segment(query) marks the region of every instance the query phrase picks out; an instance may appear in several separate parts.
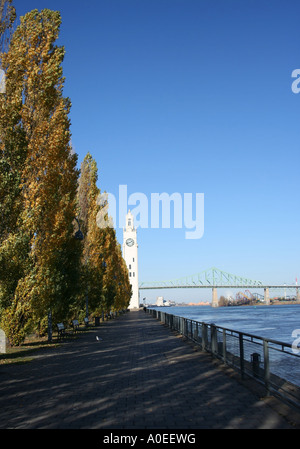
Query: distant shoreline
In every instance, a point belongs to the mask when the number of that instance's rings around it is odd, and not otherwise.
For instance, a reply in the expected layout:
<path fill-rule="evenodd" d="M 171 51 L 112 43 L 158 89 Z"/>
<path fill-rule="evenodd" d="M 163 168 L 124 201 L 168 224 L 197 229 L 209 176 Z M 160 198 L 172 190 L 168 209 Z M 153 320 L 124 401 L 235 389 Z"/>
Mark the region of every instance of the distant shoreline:
<path fill-rule="evenodd" d="M 148 305 L 147 307 L 153 308 L 159 307 L 163 307 L 167 309 L 171 307 L 196 307 L 211 306 L 211 302 L 203 302 L 201 303 L 184 303 L 174 304 L 171 306 L 166 306 Z M 285 301 L 271 300 L 270 306 L 275 305 L 300 305 L 300 301 Z M 266 304 L 262 303 L 258 303 L 254 304 L 233 304 L 229 306 L 218 306 L 223 308 L 226 307 L 238 307 L 253 306 L 257 307 L 258 306 L 266 306 Z"/>

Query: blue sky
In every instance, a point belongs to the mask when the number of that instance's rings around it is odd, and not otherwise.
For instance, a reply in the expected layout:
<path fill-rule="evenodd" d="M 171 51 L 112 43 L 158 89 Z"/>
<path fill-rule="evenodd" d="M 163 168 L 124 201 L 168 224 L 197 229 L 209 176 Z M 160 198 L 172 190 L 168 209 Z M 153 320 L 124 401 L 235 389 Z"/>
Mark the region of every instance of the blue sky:
<path fill-rule="evenodd" d="M 300 95 L 292 92 L 292 70 L 300 68 L 299 33 L 300 0 L 91 0 L 83 4 L 80 0 L 14 0 L 19 16 L 32 9 L 48 8 L 61 11 L 63 21 L 59 43 L 66 46 L 66 57 L 64 63 L 65 95 L 71 97 L 72 142 L 81 162 L 88 150 L 97 161 L 99 172 L 99 187 L 117 196 L 120 185 L 127 185 L 129 195 L 139 191 L 150 197 L 151 193 L 205 193 L 204 236 L 198 240 L 185 240 L 185 229 L 138 229 L 140 281 L 165 280 L 193 274 L 215 266 L 225 271 L 269 283 L 294 283 L 296 275 L 300 279 L 299 248 L 300 239 L 299 218 Z M 210 299 L 211 293 L 195 290 L 191 292 L 163 292 L 165 298 L 191 300 Z M 160 292 L 146 293 L 146 298 L 154 298 Z M 117 229 L 118 240 L 122 243 L 122 231 Z"/>

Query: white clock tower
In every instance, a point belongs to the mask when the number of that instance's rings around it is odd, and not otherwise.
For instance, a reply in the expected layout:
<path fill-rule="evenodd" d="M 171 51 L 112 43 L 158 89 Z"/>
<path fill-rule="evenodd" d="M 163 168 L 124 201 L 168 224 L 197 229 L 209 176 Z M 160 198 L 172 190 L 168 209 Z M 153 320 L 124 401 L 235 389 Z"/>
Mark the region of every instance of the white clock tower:
<path fill-rule="evenodd" d="M 126 226 L 123 230 L 123 257 L 126 263 L 129 273 L 129 277 L 130 283 L 132 287 L 132 296 L 130 302 L 129 309 L 134 309 L 139 308 L 139 299 L 138 276 L 138 254 L 137 235 L 137 231 L 134 227 L 134 218 L 130 210 L 126 216 Z"/>

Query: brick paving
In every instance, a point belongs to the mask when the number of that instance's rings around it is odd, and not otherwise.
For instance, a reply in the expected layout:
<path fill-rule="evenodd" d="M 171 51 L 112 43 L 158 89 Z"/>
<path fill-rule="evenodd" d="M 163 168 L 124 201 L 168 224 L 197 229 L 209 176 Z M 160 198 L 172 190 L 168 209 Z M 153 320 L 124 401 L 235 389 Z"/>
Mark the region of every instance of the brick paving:
<path fill-rule="evenodd" d="M 195 351 L 193 347 L 143 311 L 132 311 L 79 335 L 78 339 L 65 342 L 59 347 L 39 351 L 30 363 L 19 365 L 0 365 L 0 428 L 5 429 L 256 429 L 260 428 L 273 429 L 300 428 L 295 414 L 284 406 L 284 414 L 280 407 L 275 408 L 238 380 L 234 375 L 230 375 L 217 363 L 213 363 L 209 354 Z M 97 342 L 96 335 L 103 339 Z"/>

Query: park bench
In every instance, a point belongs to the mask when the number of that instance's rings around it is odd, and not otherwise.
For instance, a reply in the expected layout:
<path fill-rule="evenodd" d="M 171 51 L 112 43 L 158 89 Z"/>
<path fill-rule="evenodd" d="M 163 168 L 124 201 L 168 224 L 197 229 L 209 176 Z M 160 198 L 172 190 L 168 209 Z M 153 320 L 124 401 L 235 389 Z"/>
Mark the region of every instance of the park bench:
<path fill-rule="evenodd" d="M 57 324 L 58 334 L 58 338 L 63 338 L 67 333 L 65 327 L 63 323 L 59 323 Z"/>
<path fill-rule="evenodd" d="M 77 331 L 78 329 L 79 331 L 79 324 L 78 320 L 74 320 L 73 319 L 72 324 L 75 334 Z"/>

